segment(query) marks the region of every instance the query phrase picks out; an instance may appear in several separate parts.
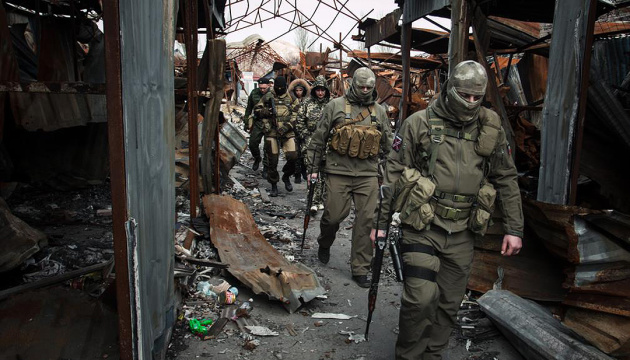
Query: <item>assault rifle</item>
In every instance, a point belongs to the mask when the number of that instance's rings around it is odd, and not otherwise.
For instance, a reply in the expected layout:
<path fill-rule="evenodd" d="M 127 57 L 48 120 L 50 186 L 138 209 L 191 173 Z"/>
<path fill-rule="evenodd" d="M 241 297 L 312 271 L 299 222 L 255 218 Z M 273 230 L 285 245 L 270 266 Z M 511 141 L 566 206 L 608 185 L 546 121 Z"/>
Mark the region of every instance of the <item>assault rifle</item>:
<path fill-rule="evenodd" d="M 304 252 L 303 251 L 305 240 L 306 233 L 310 220 L 310 209 L 312 205 L 314 193 L 315 184 L 317 183 L 318 179 L 314 178 L 311 175 L 308 183 L 309 190 L 308 188 L 307 205 L 304 220 L 304 225 L 300 252 Z M 313 169 L 316 155 L 317 151 L 315 149 L 313 152 L 313 156 L 311 164 L 311 174 Z"/>
<path fill-rule="evenodd" d="M 369 337 L 369 328 L 376 303 L 379 282 L 385 248 L 389 242 L 389 248 L 396 274 L 397 281 L 402 281 L 403 278 L 400 255 L 399 254 L 397 240 L 394 242 L 389 240 L 390 231 L 391 211 L 387 216 L 387 227 L 385 237 L 379 237 L 377 228 L 376 235 L 377 237 L 375 242 L 376 248 L 372 266 L 372 277 L 370 287 L 368 293 L 368 315 L 365 333 L 366 341 Z M 377 215 L 377 219 L 380 220 L 382 215 L 383 198 L 387 195 L 390 199 L 391 191 L 390 187 L 383 184 L 380 188 L 380 195 L 379 206 Z"/>

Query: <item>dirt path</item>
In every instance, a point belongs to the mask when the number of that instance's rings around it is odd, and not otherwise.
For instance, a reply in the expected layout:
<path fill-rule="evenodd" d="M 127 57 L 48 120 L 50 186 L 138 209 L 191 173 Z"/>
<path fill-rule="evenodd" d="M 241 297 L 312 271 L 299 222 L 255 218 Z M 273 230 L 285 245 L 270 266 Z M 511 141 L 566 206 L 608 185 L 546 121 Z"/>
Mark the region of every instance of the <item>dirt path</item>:
<path fill-rule="evenodd" d="M 385 259 L 384 265 L 387 269 L 381 277 L 377 305 L 372 321 L 369 341 L 357 343 L 349 340 L 350 334 L 364 334 L 367 315 L 367 289 L 360 288 L 351 279 L 349 259 L 352 214 L 343 222 L 331 252 L 331 260 L 326 266 L 317 260 L 317 238 L 321 211 L 311 220 L 307 234 L 305 251 L 301 255 L 299 249 L 306 202 L 306 183 L 294 184 L 293 192 L 288 193 L 280 182 L 280 194 L 269 203 L 263 203 L 255 187 L 261 187 L 270 190 L 270 185 L 260 178 L 260 170 L 255 172 L 250 169 L 251 157 L 248 151 L 241 159 L 240 163 L 231 170 L 230 175 L 245 187 L 246 191 L 232 192 L 232 196 L 240 199 L 248 205 L 261 231 L 278 250 L 286 256 L 292 256 L 315 271 L 327 292 L 326 299 L 316 299 L 303 306 L 293 314 L 289 314 L 277 301 L 269 301 L 266 296 L 254 295 L 234 278 L 227 276 L 226 280 L 239 288 L 238 300 L 242 302 L 253 298 L 251 317 L 237 322 L 230 321 L 218 337 L 210 340 L 202 340 L 191 334 L 185 321 L 178 320 L 168 354 L 169 359 L 190 359 L 205 358 L 228 359 L 392 359 L 398 328 L 398 315 L 402 285 L 394 281 L 389 258 Z M 445 359 L 522 359 L 501 335 L 473 344 L 470 352 L 466 350 L 466 340 L 454 332 Z M 261 325 L 277 332 L 277 336 L 262 337 L 246 334 L 240 329 L 247 325 Z M 348 320 L 320 320 L 310 317 L 315 312 L 344 314 L 352 317 Z M 215 319 L 221 309 L 207 305 L 206 315 Z M 199 312 L 201 306 L 191 307 L 187 308 Z"/>

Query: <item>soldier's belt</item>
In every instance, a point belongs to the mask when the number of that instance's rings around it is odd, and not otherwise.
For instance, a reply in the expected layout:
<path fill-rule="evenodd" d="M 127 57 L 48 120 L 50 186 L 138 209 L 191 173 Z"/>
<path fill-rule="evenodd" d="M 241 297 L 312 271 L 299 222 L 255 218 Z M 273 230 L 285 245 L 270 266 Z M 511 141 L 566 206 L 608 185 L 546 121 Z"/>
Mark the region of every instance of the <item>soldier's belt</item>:
<path fill-rule="evenodd" d="M 434 210 L 435 214 L 445 219 L 453 220 L 457 220 L 466 219 L 470 216 L 471 208 L 459 209 L 446 206 L 439 204 L 435 199 L 431 201 L 433 206 L 434 206 Z"/>
<path fill-rule="evenodd" d="M 442 199 L 446 199 L 454 202 L 467 203 L 472 203 L 476 200 L 476 196 L 474 195 L 467 195 L 453 194 L 441 191 L 436 189 L 434 193 L 434 197 L 437 198 Z"/>

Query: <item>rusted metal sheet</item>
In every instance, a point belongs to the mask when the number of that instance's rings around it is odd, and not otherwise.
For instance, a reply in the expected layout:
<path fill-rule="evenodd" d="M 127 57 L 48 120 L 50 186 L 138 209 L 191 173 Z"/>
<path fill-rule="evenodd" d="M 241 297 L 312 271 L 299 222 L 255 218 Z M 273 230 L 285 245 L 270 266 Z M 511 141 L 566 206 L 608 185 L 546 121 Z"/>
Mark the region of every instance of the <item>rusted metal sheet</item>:
<path fill-rule="evenodd" d="M 591 264 L 610 263 L 620 261 L 630 262 L 630 252 L 617 242 L 599 231 L 585 220 L 584 216 L 591 214 L 602 214 L 603 212 L 576 207 L 548 204 L 535 201 L 526 198 L 523 203 L 526 221 L 539 238 L 543 240 L 546 247 L 554 253 L 568 260 L 573 264 Z"/>
<path fill-rule="evenodd" d="M 365 30 L 365 47 L 370 47 L 378 43 L 388 37 L 397 33 L 398 33 L 398 22 L 402 14 L 402 9 L 399 8 L 388 14 L 379 20 L 375 23 L 369 26 Z"/>
<path fill-rule="evenodd" d="M 420 18 L 442 9 L 450 5 L 452 1 L 448 0 L 426 0 L 424 1 L 405 1 L 403 5 L 403 24 L 411 23 L 416 20 Z"/>
<path fill-rule="evenodd" d="M 440 61 L 428 58 L 418 57 L 410 57 L 410 66 L 415 69 L 435 69 L 443 64 Z M 389 53 L 370 53 L 370 59 L 373 61 L 402 65 L 402 56 L 400 55 Z M 347 53 L 348 56 L 366 60 L 368 56 L 367 52 L 358 50 L 354 50 Z"/>
<path fill-rule="evenodd" d="M 84 292 L 66 287 L 56 286 L 15 295 L 0 302 L 0 358 L 5 359 L 39 360 L 44 358 L 53 359 L 100 359 L 107 358 L 114 359 L 121 358 L 117 344 L 118 338 L 116 310 L 100 301 L 89 296 Z"/>
<path fill-rule="evenodd" d="M 508 291 L 502 290 L 491 290 L 477 300 L 484 312 L 514 346 L 526 359 L 533 360 L 545 359 L 552 360 L 561 359 L 584 360 L 613 360 L 608 356 L 591 346 L 584 344 L 566 327 L 556 320 L 548 310 L 532 301 L 525 300 Z"/>
<path fill-rule="evenodd" d="M 612 297 L 619 296 L 630 298 L 630 266 L 624 262 L 583 265 L 577 266 L 566 271 L 567 275 L 564 286 L 571 289 L 572 292 L 587 293 L 609 295 Z"/>
<path fill-rule="evenodd" d="M 570 293 L 563 302 L 563 304 L 575 307 L 586 309 L 628 317 L 630 317 L 630 299 L 628 295 L 622 296 L 610 296 L 586 293 Z M 630 286 L 626 280 L 626 284 L 616 284 L 627 287 Z"/>
<path fill-rule="evenodd" d="M 563 323 L 602 351 L 618 358 L 623 358 L 627 359 L 630 354 L 630 318 L 598 312 L 580 309 L 569 309 L 565 314 Z"/>
<path fill-rule="evenodd" d="M 257 294 L 264 293 L 268 295 L 270 299 L 281 301 L 287 310 L 292 313 L 300 307 L 301 301 L 306 302 L 325 292 L 316 275 L 311 269 L 300 263 L 291 263 L 274 249 L 262 235 L 258 229 L 253 217 L 245 204 L 228 196 L 208 195 L 203 198 L 205 212 L 209 219 L 211 241 L 218 250 L 221 261 L 230 265 L 228 271 Z"/>
<path fill-rule="evenodd" d="M 486 292 L 492 289 L 496 281 L 501 283 L 501 289 L 510 291 L 522 297 L 542 301 L 561 301 L 565 298 L 567 290 L 562 287 L 565 276 L 562 265 L 556 261 L 538 240 L 529 238 L 525 241 L 525 245 L 518 256 L 505 257 L 500 254 L 504 231 L 500 221 L 496 221 L 489 229 L 486 235 L 475 240 L 475 251 L 472 269 L 467 288 L 481 292 Z M 501 280 L 498 272 L 499 266 L 503 272 Z"/>

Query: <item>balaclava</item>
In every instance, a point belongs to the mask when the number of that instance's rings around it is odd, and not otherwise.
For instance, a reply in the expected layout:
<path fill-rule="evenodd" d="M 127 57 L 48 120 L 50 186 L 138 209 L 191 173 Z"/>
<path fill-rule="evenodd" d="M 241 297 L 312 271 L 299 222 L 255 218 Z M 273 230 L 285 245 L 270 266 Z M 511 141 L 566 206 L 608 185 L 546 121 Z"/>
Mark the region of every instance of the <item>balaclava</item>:
<path fill-rule="evenodd" d="M 349 99 L 352 103 L 353 100 L 363 105 L 368 105 L 374 102 L 373 96 L 376 79 L 375 75 L 368 67 L 363 67 L 356 70 L 353 75 L 351 87 L 348 91 Z M 369 87 L 368 91 L 363 92 L 362 87 Z"/>
<path fill-rule="evenodd" d="M 445 106 L 447 111 L 454 119 L 465 123 L 476 119 L 480 110 L 481 104 L 483 97 L 474 102 L 470 102 L 463 98 L 459 93 L 484 96 L 488 80 L 486 72 L 482 65 L 472 60 L 460 62 L 454 69 L 449 78 L 447 85 L 446 102 Z"/>
<path fill-rule="evenodd" d="M 285 77 L 283 76 L 279 76 L 275 78 L 274 86 L 274 90 L 275 94 L 279 96 L 285 94 L 287 90 L 287 82 Z"/>

